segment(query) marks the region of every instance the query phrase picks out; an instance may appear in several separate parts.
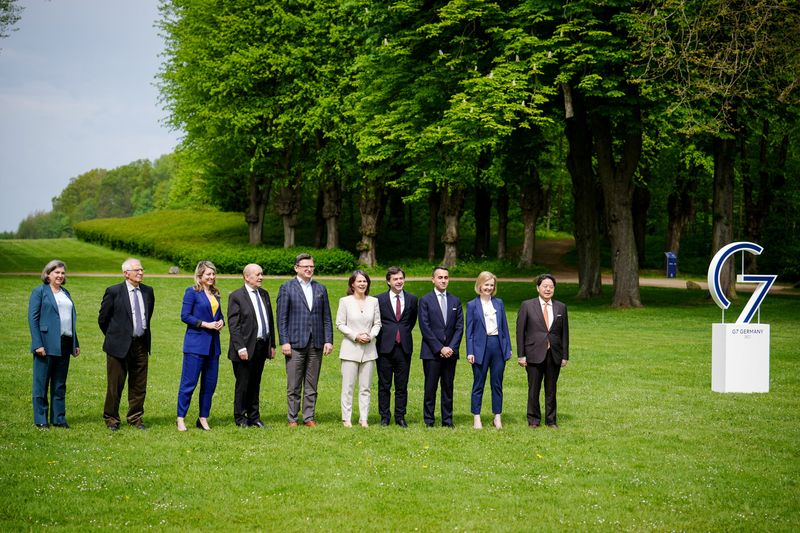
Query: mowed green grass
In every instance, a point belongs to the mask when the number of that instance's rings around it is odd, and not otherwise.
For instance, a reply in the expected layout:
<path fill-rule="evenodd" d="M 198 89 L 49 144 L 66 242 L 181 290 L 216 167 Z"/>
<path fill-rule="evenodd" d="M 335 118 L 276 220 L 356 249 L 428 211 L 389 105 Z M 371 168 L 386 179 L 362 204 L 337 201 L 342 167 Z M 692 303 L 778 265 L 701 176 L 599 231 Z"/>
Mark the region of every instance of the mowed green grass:
<path fill-rule="evenodd" d="M 265 367 L 262 391 L 262 418 L 271 428 L 240 430 L 232 422 L 233 377 L 229 361 L 223 358 L 208 433 L 193 429 L 180 435 L 174 425 L 184 327 L 179 320 L 180 302 L 188 278 L 146 278 L 157 296 L 145 421 L 150 427 L 145 433 L 126 427 L 111 435 L 101 422 L 105 385 L 105 357 L 96 318 L 104 288 L 122 278 L 114 273 L 106 277 L 70 277 L 67 285 L 76 301 L 82 356 L 72 360 L 68 382 L 67 417 L 73 429 L 41 432 L 33 428 L 30 396 L 31 368 L 26 311 L 29 293 L 39 282 L 38 277 L 0 275 L 0 321 L 5 327 L 0 342 L 0 531 L 22 530 L 295 531 L 795 531 L 800 525 L 800 360 L 800 298 L 770 294 L 762 306 L 761 318 L 772 327 L 769 394 L 720 394 L 711 392 L 711 323 L 719 320 L 719 311 L 701 292 L 643 288 L 644 309 L 619 311 L 608 308 L 609 296 L 589 303 L 574 300 L 575 285 L 558 285 L 556 297 L 569 304 L 572 359 L 559 380 L 559 430 L 530 430 L 526 423 L 526 381 L 524 371 L 511 361 L 505 371 L 504 430 L 472 430 L 469 403 L 472 373 L 463 356 L 455 375 L 455 429 L 425 428 L 422 422 L 422 365 L 415 355 L 410 378 L 408 429 L 379 427 L 375 378 L 369 428 L 344 429 L 339 422 L 340 372 L 335 354 L 324 361 L 317 408 L 319 428 L 286 428 L 285 370 L 280 358 Z M 499 280 L 499 296 L 505 300 L 512 329 L 519 302 L 533 296 L 533 284 Z M 345 280 L 326 280 L 334 314 Z M 451 289 L 465 301 L 474 296 L 471 282 L 452 282 Z M 220 281 L 224 301 L 241 281 L 228 278 Z M 430 290 L 431 283 L 416 281 L 407 285 L 418 296 Z M 282 280 L 271 279 L 264 284 L 274 298 Z M 488 389 L 484 399 L 485 424 L 491 411 Z M 193 423 L 197 412 L 196 397 L 187 419 Z M 373 280 L 373 294 L 385 287 L 381 280 Z"/>

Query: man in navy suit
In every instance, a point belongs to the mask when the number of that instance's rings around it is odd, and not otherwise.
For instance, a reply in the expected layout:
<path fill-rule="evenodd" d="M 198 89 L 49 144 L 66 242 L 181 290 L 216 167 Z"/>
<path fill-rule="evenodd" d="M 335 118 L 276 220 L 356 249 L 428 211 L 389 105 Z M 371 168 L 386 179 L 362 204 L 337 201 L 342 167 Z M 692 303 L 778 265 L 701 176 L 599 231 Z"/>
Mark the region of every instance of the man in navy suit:
<path fill-rule="evenodd" d="M 390 421 L 390 411 L 392 378 L 394 375 L 395 389 L 395 423 L 404 428 L 408 427 L 405 418 L 407 403 L 407 389 L 413 346 L 412 332 L 417 320 L 417 300 L 416 296 L 403 290 L 405 278 L 403 270 L 393 266 L 388 269 L 386 278 L 389 290 L 377 296 L 382 324 L 377 340 L 378 354 L 378 388 L 379 410 L 382 426 L 387 426 Z"/>
<path fill-rule="evenodd" d="M 419 300 L 419 325 L 422 336 L 421 356 L 425 376 L 424 383 L 424 404 L 423 415 L 426 426 L 433 427 L 435 419 L 434 415 L 436 395 L 441 380 L 441 406 L 442 426 L 453 427 L 452 412 L 454 379 L 459 347 L 464 329 L 462 305 L 459 298 L 447 292 L 449 281 L 449 270 L 443 266 L 438 266 L 433 269 L 432 280 L 434 289 Z"/>
<path fill-rule="evenodd" d="M 129 258 L 122 264 L 122 271 L 125 281 L 107 288 L 101 303 L 98 318 L 98 324 L 105 337 L 103 350 L 107 355 L 107 388 L 103 418 L 110 431 L 117 431 L 120 425 L 119 406 L 126 379 L 128 380 L 128 402 L 127 423 L 139 429 L 146 429 L 142 420 L 146 392 L 149 354 L 151 349 L 151 319 L 153 314 L 155 301 L 153 289 L 141 283 L 144 272 L 139 259 Z"/>
<path fill-rule="evenodd" d="M 551 274 L 541 274 L 536 281 L 539 297 L 522 302 L 517 318 L 516 329 L 518 364 L 526 369 L 528 382 L 527 420 L 531 428 L 540 427 L 541 415 L 539 396 L 542 382 L 544 380 L 545 398 L 545 422 L 548 427 L 558 428 L 557 421 L 556 386 L 561 368 L 566 366 L 569 358 L 569 333 L 567 309 L 564 303 L 552 299 L 557 281 Z"/>
<path fill-rule="evenodd" d="M 322 357 L 331 353 L 333 349 L 333 328 L 328 296 L 326 288 L 312 279 L 314 271 L 314 259 L 310 254 L 305 253 L 297 255 L 294 267 L 297 276 L 280 287 L 277 299 L 277 325 L 282 354 L 286 357 L 288 420 L 289 427 L 297 427 L 301 389 L 303 393 L 302 413 L 304 426 L 313 427 L 317 425 L 315 418 L 315 406 L 317 395 L 317 386 L 321 367 Z"/>

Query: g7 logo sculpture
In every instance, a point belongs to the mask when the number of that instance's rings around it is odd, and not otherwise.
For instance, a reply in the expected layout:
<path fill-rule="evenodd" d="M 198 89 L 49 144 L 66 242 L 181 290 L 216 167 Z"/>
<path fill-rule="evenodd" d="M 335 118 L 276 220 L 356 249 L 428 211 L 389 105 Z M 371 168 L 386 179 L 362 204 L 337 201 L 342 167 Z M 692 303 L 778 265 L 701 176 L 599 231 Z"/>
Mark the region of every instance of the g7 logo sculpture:
<path fill-rule="evenodd" d="M 721 285 L 720 278 L 722 267 L 727 259 L 736 252 L 748 252 L 759 256 L 764 249 L 760 245 L 750 242 L 735 242 L 722 247 L 714 256 L 709 266 L 707 277 L 709 290 L 714 301 L 723 311 L 723 322 L 724 320 L 724 311 L 729 308 L 731 302 L 726 296 Z M 761 303 L 777 278 L 777 275 L 765 275 L 739 274 L 736 282 L 751 283 L 756 283 L 760 284 L 755 290 L 736 321 L 736 324 L 749 324 L 759 308 Z M 742 254 L 742 262 L 744 263 L 744 254 Z M 744 272 L 744 265 L 742 265 L 742 272 Z"/>

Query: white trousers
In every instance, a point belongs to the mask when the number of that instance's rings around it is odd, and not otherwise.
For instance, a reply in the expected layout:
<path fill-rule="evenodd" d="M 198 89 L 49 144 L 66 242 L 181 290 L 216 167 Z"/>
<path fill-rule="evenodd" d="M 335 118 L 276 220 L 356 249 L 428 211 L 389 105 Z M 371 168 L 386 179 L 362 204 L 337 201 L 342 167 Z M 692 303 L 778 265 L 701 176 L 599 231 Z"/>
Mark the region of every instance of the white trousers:
<path fill-rule="evenodd" d="M 358 401 L 359 405 L 359 421 L 364 423 L 368 419 L 373 371 L 375 364 L 374 360 L 368 361 L 361 363 L 353 361 L 341 360 L 341 367 L 342 379 L 341 402 L 342 421 L 351 421 L 352 412 L 353 392 L 356 381 L 358 379 L 359 389 Z"/>

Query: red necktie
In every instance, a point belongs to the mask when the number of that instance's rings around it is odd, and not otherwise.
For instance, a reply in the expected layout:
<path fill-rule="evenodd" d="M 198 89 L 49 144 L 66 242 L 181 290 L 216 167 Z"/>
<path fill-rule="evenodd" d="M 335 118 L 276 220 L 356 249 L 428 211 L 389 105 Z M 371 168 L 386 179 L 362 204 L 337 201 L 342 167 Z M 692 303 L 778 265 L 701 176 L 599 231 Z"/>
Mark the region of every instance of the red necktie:
<path fill-rule="evenodd" d="M 397 321 L 399 322 L 401 317 L 401 306 L 400 302 L 399 295 L 395 295 L 396 301 L 395 312 Z M 396 333 L 396 343 L 399 344 L 401 343 L 401 338 L 399 328 Z"/>

